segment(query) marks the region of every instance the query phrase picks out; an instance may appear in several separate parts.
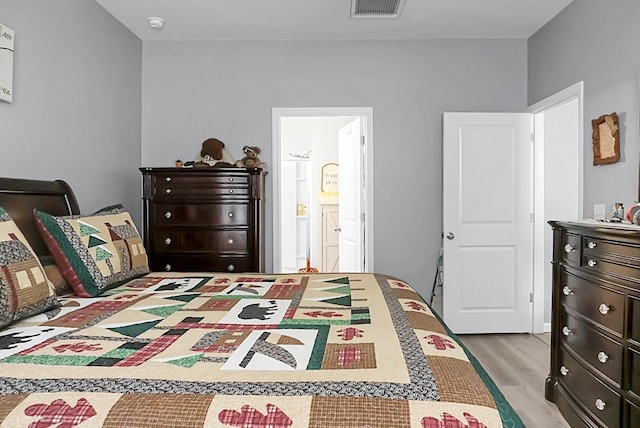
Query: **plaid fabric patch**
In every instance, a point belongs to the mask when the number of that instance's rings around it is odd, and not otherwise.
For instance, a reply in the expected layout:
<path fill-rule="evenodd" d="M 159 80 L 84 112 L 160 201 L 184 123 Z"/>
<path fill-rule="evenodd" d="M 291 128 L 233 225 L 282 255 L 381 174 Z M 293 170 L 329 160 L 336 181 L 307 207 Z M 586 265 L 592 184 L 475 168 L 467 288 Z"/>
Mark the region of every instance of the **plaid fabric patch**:
<path fill-rule="evenodd" d="M 71 407 L 67 402 L 61 399 L 55 400 L 49 404 L 44 403 L 31 405 L 25 409 L 25 415 L 40 418 L 37 422 L 31 423 L 28 427 L 35 428 L 43 428 L 56 425 L 60 427 L 74 427 L 97 415 L 97 413 L 93 406 L 84 398 L 80 398 L 77 402 L 75 406 Z"/>
<path fill-rule="evenodd" d="M 232 409 L 228 409 L 221 411 L 218 415 L 218 419 L 221 423 L 235 427 L 242 428 L 285 428 L 293 425 L 293 421 L 283 412 L 279 408 L 272 404 L 267 404 L 265 414 L 247 404 L 243 405 L 240 412 Z"/>

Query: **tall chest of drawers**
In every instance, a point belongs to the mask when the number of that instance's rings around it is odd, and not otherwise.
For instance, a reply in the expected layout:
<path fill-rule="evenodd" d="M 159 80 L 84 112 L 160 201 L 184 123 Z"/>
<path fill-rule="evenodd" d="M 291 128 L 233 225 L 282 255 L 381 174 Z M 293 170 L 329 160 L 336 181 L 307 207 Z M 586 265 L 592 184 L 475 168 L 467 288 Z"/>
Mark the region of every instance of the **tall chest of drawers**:
<path fill-rule="evenodd" d="M 140 168 L 143 180 L 143 225 L 144 243 L 149 257 L 150 267 L 152 271 L 239 272 L 264 272 L 264 214 L 265 172 L 256 168 Z"/>
<path fill-rule="evenodd" d="M 573 222 L 549 222 L 553 229 L 552 323 L 550 373 L 547 379 L 545 395 L 547 399 L 554 402 L 572 427 L 640 427 L 640 226 L 577 221 Z"/>

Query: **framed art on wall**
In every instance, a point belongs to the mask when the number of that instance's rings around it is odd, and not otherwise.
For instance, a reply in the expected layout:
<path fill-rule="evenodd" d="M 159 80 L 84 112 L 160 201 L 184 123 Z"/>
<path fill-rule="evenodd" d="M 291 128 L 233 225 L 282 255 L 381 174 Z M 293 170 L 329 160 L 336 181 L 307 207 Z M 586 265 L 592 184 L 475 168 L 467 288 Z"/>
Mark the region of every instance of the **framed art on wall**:
<path fill-rule="evenodd" d="M 13 100 L 13 68 L 15 32 L 8 27 L 0 23 L 0 100 L 11 103 Z"/>
<path fill-rule="evenodd" d="M 593 165 L 605 164 L 618 162 L 620 158 L 620 146 L 619 131 L 618 114 L 614 113 L 603 115 L 596 119 L 592 120 L 593 151 L 594 155 Z"/>

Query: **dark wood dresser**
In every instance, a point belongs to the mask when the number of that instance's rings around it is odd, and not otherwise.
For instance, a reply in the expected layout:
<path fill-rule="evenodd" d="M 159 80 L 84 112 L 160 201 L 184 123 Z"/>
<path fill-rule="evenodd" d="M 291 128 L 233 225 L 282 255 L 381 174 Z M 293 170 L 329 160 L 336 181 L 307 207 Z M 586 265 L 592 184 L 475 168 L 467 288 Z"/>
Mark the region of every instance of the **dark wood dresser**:
<path fill-rule="evenodd" d="M 143 180 L 143 229 L 144 241 L 152 271 L 264 272 L 264 216 L 265 172 L 257 168 L 140 168 Z"/>
<path fill-rule="evenodd" d="M 640 226 L 590 222 L 552 222 L 553 234 L 553 275 L 551 352 L 550 373 L 547 379 L 545 395 L 548 400 L 555 402 L 560 411 L 572 427 L 640 427 Z"/>

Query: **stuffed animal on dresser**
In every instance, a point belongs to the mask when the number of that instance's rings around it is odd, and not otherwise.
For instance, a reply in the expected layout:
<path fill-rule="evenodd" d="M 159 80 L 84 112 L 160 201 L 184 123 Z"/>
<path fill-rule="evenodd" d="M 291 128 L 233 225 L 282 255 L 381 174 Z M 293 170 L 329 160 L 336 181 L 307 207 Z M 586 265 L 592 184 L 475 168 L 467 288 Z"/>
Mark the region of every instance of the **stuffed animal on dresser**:
<path fill-rule="evenodd" d="M 258 156 L 260 152 L 260 148 L 255 146 L 243 146 L 243 152 L 245 155 L 242 159 L 236 162 L 236 166 L 240 167 L 253 168 L 260 168 L 266 171 L 266 163 L 262 162 Z"/>
<path fill-rule="evenodd" d="M 201 150 L 194 160 L 194 167 L 208 167 L 212 166 L 219 167 L 229 167 L 234 166 L 235 162 L 231 155 L 226 150 L 223 142 L 215 138 L 209 138 L 203 142 Z"/>

